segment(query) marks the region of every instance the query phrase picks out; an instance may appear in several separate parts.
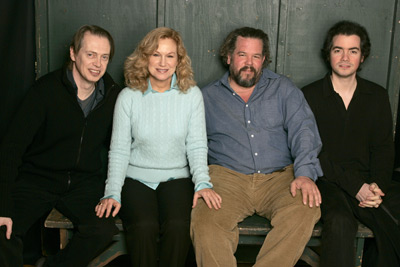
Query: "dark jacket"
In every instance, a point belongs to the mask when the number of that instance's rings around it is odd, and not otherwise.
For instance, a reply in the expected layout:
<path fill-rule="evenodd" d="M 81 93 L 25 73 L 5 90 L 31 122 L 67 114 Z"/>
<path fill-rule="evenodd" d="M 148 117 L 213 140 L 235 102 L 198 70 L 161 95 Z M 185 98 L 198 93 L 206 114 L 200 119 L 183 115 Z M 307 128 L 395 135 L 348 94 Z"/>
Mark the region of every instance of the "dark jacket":
<path fill-rule="evenodd" d="M 105 91 L 104 97 L 85 118 L 82 110 L 77 101 L 76 90 L 67 78 L 66 69 L 64 68 L 41 77 L 30 90 L 20 107 L 0 147 L 0 217 L 10 217 L 12 209 L 11 192 L 13 184 L 17 181 L 27 179 L 39 185 L 48 187 L 58 193 L 62 187 L 66 188 L 80 179 L 91 179 L 104 182 L 104 178 L 100 175 L 102 166 L 101 151 L 104 147 L 108 148 L 111 132 L 113 112 L 116 99 L 120 88 L 107 73 L 103 76 Z"/>
<path fill-rule="evenodd" d="M 322 150 L 319 157 L 325 178 L 339 186 L 352 196 L 355 197 L 363 183 L 376 182 L 383 192 L 386 192 L 391 180 L 394 156 L 392 124 L 392 116 L 387 91 L 380 86 L 357 76 L 357 87 L 347 110 L 340 96 L 334 91 L 329 73 L 324 79 L 315 82 L 303 88 L 303 92 L 315 116 L 323 145 Z"/>

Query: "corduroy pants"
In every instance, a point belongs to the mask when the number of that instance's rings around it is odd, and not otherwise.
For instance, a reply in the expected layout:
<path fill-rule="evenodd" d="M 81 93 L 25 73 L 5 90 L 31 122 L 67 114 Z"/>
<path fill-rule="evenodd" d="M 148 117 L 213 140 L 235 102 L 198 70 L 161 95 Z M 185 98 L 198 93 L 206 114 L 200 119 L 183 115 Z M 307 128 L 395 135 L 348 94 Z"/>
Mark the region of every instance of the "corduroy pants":
<path fill-rule="evenodd" d="M 222 266 L 237 266 L 234 254 L 238 244 L 238 223 L 255 213 L 269 219 L 273 228 L 268 234 L 258 255 L 255 266 L 294 266 L 300 257 L 312 233 L 313 227 L 320 217 L 320 211 L 319 207 L 310 208 L 302 203 L 302 193 L 298 190 L 295 198 L 290 193 L 290 185 L 294 178 L 292 165 L 288 166 L 282 170 L 268 174 L 255 174 L 245 175 L 217 165 L 210 165 L 210 174 L 214 189 L 222 198 L 222 207 L 218 210 L 208 208 L 204 202 L 200 202 L 192 211 L 191 234 L 196 256 L 197 265 L 205 267 Z"/>

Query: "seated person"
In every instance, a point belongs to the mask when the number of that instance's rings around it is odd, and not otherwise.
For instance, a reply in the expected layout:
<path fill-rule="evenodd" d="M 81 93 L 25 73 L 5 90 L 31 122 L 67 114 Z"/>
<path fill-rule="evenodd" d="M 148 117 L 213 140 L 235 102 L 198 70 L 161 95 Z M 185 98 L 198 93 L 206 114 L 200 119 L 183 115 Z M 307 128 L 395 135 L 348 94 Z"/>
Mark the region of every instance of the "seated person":
<path fill-rule="evenodd" d="M 208 155 L 211 180 L 217 193 L 223 198 L 220 210 L 211 209 L 202 201 L 192 212 L 191 234 L 198 266 L 236 266 L 235 252 L 238 244 L 238 223 L 256 213 L 271 220 L 272 229 L 267 236 L 257 258 L 255 266 L 294 266 L 301 255 L 312 233 L 313 228 L 320 216 L 321 197 L 315 181 L 322 173 L 317 155 L 322 147 L 314 117 L 301 91 L 286 77 L 272 72 L 265 68 L 270 60 L 268 35 L 261 30 L 245 27 L 234 30 L 226 37 L 220 53 L 229 70 L 223 77 L 202 89 L 205 103 L 207 132 L 209 150 Z"/>
<path fill-rule="evenodd" d="M 109 169 L 104 198 L 96 209 L 98 216 L 115 216 L 121 207 L 120 215 L 125 229 L 128 251 L 133 266 L 184 266 L 190 243 L 189 227 L 192 207 L 196 206 L 198 198 L 202 197 L 210 208 L 219 209 L 221 198 L 212 190 L 207 163 L 207 145 L 203 98 L 199 88 L 195 84 L 189 58 L 179 33 L 172 29 L 161 27 L 149 32 L 130 56 L 126 59 L 124 73 L 127 86 L 119 95 L 115 109 L 113 129 L 109 158 Z"/>
<path fill-rule="evenodd" d="M 114 234 L 118 231 L 112 218 L 99 219 L 94 212 L 95 207 L 104 190 L 104 176 L 102 170 L 101 151 L 109 144 L 114 106 L 120 88 L 106 72 L 106 68 L 114 53 L 114 44 L 111 35 L 105 30 L 97 26 L 84 25 L 76 32 L 70 46 L 70 61 L 61 69 L 50 73 L 40 78 L 28 93 L 0 146 L 0 243 L 0 266 L 22 266 L 22 239 L 32 224 L 55 207 L 72 221 L 77 230 L 66 247 L 53 257 L 47 257 L 46 266 L 85 266 L 110 243 Z"/>
<path fill-rule="evenodd" d="M 369 56 L 371 44 L 366 29 L 357 23 L 341 20 L 328 31 L 322 51 L 331 71 L 322 79 L 303 88 L 304 94 L 316 118 L 323 145 L 319 158 L 324 174 L 317 182 L 324 203 L 321 207 L 321 216 L 323 223 L 321 266 L 354 266 L 355 262 L 354 240 L 358 229 L 357 219 L 373 231 L 375 238 L 364 254 L 363 266 L 400 266 L 400 231 L 396 217 L 393 211 L 398 210 L 399 206 L 394 209 L 395 204 L 389 193 L 393 166 L 393 139 L 391 110 L 387 92 L 384 88 L 357 75 L 361 65 Z M 398 196 L 399 192 L 393 194 Z"/>

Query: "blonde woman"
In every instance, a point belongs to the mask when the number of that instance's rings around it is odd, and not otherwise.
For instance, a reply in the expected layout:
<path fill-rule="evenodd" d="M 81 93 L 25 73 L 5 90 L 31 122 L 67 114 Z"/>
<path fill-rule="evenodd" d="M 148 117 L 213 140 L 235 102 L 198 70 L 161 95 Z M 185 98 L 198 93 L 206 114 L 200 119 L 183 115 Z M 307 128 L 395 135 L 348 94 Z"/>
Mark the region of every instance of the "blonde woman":
<path fill-rule="evenodd" d="M 115 108 L 112 139 L 110 148 L 108 176 L 104 197 L 96 208 L 97 216 L 115 216 L 121 208 L 120 216 L 126 232 L 127 244 L 133 266 L 184 266 L 188 249 L 191 243 L 189 234 L 191 209 L 196 205 L 199 198 L 203 198 L 209 208 L 220 209 L 221 197 L 213 191 L 208 172 L 207 159 L 207 144 L 203 100 L 202 95 L 193 78 L 191 63 L 179 33 L 169 28 L 157 28 L 147 34 L 132 54 L 125 61 L 124 74 L 127 87 L 119 95 Z"/>

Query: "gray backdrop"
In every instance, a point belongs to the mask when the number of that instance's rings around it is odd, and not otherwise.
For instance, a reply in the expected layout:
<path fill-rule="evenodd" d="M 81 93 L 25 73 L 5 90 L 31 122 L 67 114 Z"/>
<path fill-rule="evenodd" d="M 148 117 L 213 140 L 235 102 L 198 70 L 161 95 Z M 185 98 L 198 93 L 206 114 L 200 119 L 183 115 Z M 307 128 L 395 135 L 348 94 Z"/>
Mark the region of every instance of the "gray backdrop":
<path fill-rule="evenodd" d="M 96 24 L 107 29 L 113 35 L 116 45 L 115 57 L 108 70 L 117 82 L 123 86 L 123 61 L 133 50 L 146 33 L 156 27 L 165 26 L 176 29 L 182 34 L 186 47 L 191 58 L 196 80 L 200 87 L 220 77 L 225 71 L 218 55 L 218 49 L 224 37 L 232 30 L 239 27 L 248 26 L 263 29 L 270 37 L 272 61 L 269 67 L 273 71 L 290 77 L 299 88 L 323 76 L 327 70 L 322 60 L 320 51 L 326 31 L 336 22 L 343 19 L 356 21 L 367 28 L 372 42 L 372 52 L 359 75 L 373 81 L 388 89 L 394 117 L 396 116 L 400 79 L 400 66 L 399 62 L 400 50 L 400 10 L 397 0 L 185 0 L 83 0 L 79 1 L 57 0 L 36 0 L 36 32 L 38 63 L 38 77 L 62 66 L 68 55 L 68 47 L 73 33 L 83 24 Z"/>

